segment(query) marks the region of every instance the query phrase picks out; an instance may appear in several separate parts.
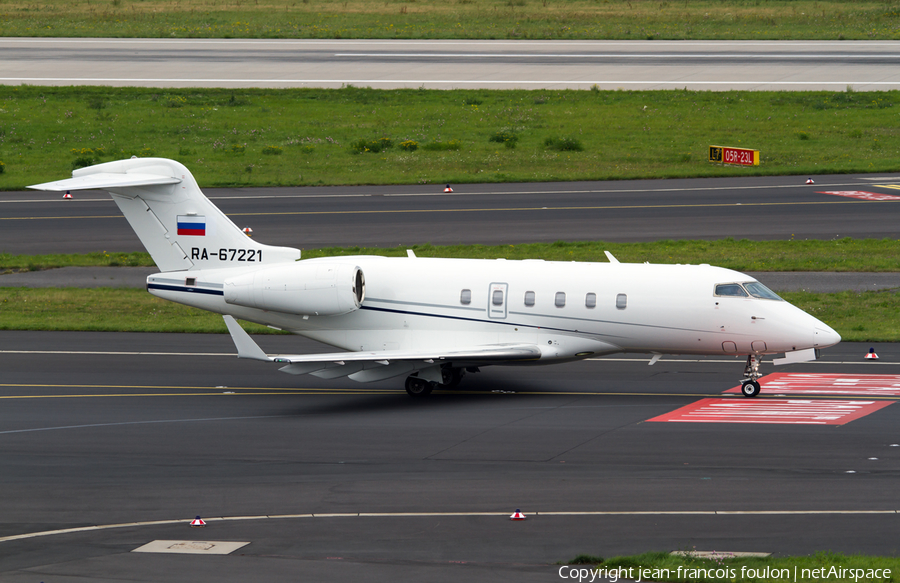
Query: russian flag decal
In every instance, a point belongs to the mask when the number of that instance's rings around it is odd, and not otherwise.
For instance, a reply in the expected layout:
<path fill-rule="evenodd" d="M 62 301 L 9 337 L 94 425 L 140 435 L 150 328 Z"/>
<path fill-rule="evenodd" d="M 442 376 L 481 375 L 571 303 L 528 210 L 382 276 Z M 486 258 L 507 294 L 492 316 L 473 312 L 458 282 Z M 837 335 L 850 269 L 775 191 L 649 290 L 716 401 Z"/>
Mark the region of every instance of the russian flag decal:
<path fill-rule="evenodd" d="M 206 220 L 205 216 L 177 216 L 177 235 L 196 236 L 206 236 Z"/>

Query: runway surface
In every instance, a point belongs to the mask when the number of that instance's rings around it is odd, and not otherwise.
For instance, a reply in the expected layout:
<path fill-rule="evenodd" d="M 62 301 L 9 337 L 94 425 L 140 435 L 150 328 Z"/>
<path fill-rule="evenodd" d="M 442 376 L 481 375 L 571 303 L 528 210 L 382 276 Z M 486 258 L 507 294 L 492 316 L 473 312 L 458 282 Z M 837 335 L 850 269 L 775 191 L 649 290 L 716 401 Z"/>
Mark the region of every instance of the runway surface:
<path fill-rule="evenodd" d="M 900 174 L 814 176 L 815 185 L 805 185 L 806 177 L 793 176 L 557 183 L 483 184 L 454 185 L 454 193 L 444 194 L 442 185 L 284 188 L 207 189 L 206 194 L 241 227 L 250 226 L 259 242 L 303 248 L 338 246 L 388 247 L 421 244 L 512 244 L 535 242 L 598 240 L 630 242 L 669 239 L 771 239 L 896 238 L 900 207 Z M 142 246 L 108 194 L 101 192 L 76 192 L 72 200 L 62 200 L 58 192 L 0 192 L 0 252 L 19 254 L 106 251 L 144 251 Z"/>
<path fill-rule="evenodd" d="M 587 89 L 594 85 L 604 89 L 789 90 L 886 90 L 900 88 L 900 41 L 591 41 L 335 40 L 164 39 L 87 39 L 9 38 L 0 40 L 0 84 L 145 86 L 162 87 L 338 87 L 349 84 L 379 88 L 398 88 Z"/>
<path fill-rule="evenodd" d="M 743 364 L 733 358 L 666 358 L 649 368 L 645 357 L 607 358 L 554 367 L 495 367 L 465 378 L 462 390 L 415 402 L 402 392 L 399 380 L 367 385 L 285 375 L 264 364 L 236 359 L 228 336 L 220 335 L 0 332 L 0 465 L 0 577 L 5 581 L 73 581 L 100 577 L 110 581 L 304 580 L 557 581 L 558 562 L 584 552 L 603 556 L 652 550 L 688 549 L 806 554 L 820 550 L 896 554 L 896 488 L 900 459 L 896 389 L 864 394 L 852 389 L 877 375 L 899 375 L 898 346 L 878 346 L 879 363 L 862 362 L 867 346 L 845 343 L 827 351 L 823 361 L 776 369 L 766 362 L 764 373 L 839 375 L 840 393 L 793 395 L 782 383 L 756 400 L 721 395 L 736 384 Z M 649 422 L 705 398 L 732 405 L 755 401 L 779 410 L 781 400 L 837 409 L 864 402 L 884 407 L 842 424 Z M 227 557 L 138 553 L 131 551 L 154 540 L 249 542 Z M 258 337 L 264 350 L 302 352 L 319 346 L 299 337 Z M 187 523 L 198 514 L 209 520 L 206 529 L 191 529 Z M 530 517 L 520 524 L 507 519 L 517 507 Z M 68 533 L 54 530 L 107 525 Z"/>

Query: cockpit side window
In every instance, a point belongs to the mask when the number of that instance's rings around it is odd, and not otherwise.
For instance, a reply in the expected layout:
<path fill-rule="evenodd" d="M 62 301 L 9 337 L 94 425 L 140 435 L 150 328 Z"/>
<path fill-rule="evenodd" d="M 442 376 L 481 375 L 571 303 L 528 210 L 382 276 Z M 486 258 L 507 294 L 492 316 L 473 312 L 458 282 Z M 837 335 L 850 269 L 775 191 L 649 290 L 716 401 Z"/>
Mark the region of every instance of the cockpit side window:
<path fill-rule="evenodd" d="M 715 296 L 736 297 L 748 297 L 748 294 L 740 284 L 734 283 L 727 283 L 723 284 L 717 284 L 715 287 Z"/>
<path fill-rule="evenodd" d="M 742 285 L 750 294 L 754 298 L 766 299 L 780 301 L 784 301 L 780 297 L 764 285 L 758 282 L 747 282 Z"/>

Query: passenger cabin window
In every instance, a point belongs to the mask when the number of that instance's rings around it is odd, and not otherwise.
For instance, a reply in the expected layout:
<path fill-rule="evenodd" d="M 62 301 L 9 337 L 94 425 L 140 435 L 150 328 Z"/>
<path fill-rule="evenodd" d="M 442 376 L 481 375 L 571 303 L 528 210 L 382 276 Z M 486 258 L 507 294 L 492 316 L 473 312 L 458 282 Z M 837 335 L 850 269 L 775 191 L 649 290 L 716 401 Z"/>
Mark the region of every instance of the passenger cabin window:
<path fill-rule="evenodd" d="M 749 292 L 751 296 L 755 298 L 783 301 L 784 300 L 764 285 L 758 282 L 748 282 L 743 284 L 743 287 Z"/>
<path fill-rule="evenodd" d="M 528 307 L 533 307 L 535 303 L 535 291 L 526 291 L 524 298 L 524 305 Z"/>
<path fill-rule="evenodd" d="M 715 287 L 715 296 L 734 297 L 748 297 L 747 293 L 740 284 L 734 283 L 728 284 L 717 284 Z"/>
<path fill-rule="evenodd" d="M 565 307 L 566 303 L 566 292 L 556 292 L 555 299 L 555 306 L 560 308 Z"/>
<path fill-rule="evenodd" d="M 585 306 L 588 308 L 596 308 L 596 293 L 587 293 L 585 297 Z"/>
<path fill-rule="evenodd" d="M 619 309 L 625 309 L 627 306 L 627 294 L 618 294 L 616 298 L 616 307 Z"/>
<path fill-rule="evenodd" d="M 471 303 L 471 289 L 462 289 L 460 297 L 460 304 L 467 305 Z"/>
<path fill-rule="evenodd" d="M 502 290 L 494 290 L 492 293 L 492 304 L 496 306 L 503 306 L 503 295 L 504 295 Z"/>

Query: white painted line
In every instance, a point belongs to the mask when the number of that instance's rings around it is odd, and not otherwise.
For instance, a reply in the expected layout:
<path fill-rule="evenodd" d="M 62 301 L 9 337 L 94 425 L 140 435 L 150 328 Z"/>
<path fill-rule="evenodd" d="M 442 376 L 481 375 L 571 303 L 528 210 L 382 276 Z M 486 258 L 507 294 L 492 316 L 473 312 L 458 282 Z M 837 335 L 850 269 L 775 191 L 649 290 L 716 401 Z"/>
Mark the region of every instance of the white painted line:
<path fill-rule="evenodd" d="M 285 417 L 285 415 L 271 415 L 267 416 L 228 417 L 214 418 L 178 419 L 168 420 L 157 420 L 103 423 L 79 425 L 62 426 L 35 428 L 0 431 L 0 435 L 59 430 L 105 427 L 129 425 L 157 424 L 164 423 L 183 423 L 238 420 L 255 419 L 267 419 L 272 418 Z M 205 393 L 198 393 L 199 396 Z"/>
<path fill-rule="evenodd" d="M 578 59 L 606 59 L 611 58 L 634 59 L 703 59 L 707 60 L 728 58 L 749 59 L 833 59 L 837 60 L 848 59 L 884 59 L 897 60 L 899 55 L 893 54 L 853 53 L 846 54 L 824 53 L 819 54 L 813 53 L 796 54 L 792 53 L 677 53 L 594 53 L 590 54 L 580 53 L 533 53 L 529 52 L 515 53 L 446 53 L 440 52 L 420 53 L 396 52 L 394 53 L 335 53 L 334 57 L 389 57 L 420 58 L 425 57 L 436 58 L 555 58 Z"/>
<path fill-rule="evenodd" d="M 698 551 L 672 551 L 669 555 L 676 556 L 681 556 L 686 557 L 719 560 L 729 558 L 761 558 L 771 556 L 771 553 L 763 552 L 749 552 L 709 551 Z"/>
<path fill-rule="evenodd" d="M 150 78 L 137 78 L 23 77 L 0 77 L 0 82 L 9 83 L 158 83 L 186 83 L 196 86 L 207 83 L 292 84 L 379 84 L 452 85 L 537 85 L 541 86 L 565 84 L 591 86 L 614 86 L 633 85 L 644 86 L 661 85 L 681 87 L 703 85 L 722 86 L 737 85 L 746 86 L 759 85 L 782 86 L 833 86 L 844 87 L 848 85 L 861 86 L 900 86 L 900 81 L 823 80 L 819 81 L 772 81 L 768 80 L 748 81 L 714 81 L 710 80 L 672 81 L 595 80 L 586 81 L 561 79 L 524 81 L 520 80 L 467 80 L 393 79 L 382 80 L 378 79 L 246 79 Z"/>
<path fill-rule="evenodd" d="M 650 46 L 657 48 L 664 46 L 682 47 L 687 46 L 701 46 L 706 47 L 723 45 L 730 46 L 788 47 L 793 49 L 820 45 L 834 47 L 839 44 L 841 48 L 858 48 L 883 47 L 898 48 L 898 41 L 885 40 L 879 41 L 769 41 L 735 40 L 673 41 L 657 40 L 650 41 L 632 40 L 572 40 L 558 41 L 542 40 L 538 41 L 522 40 L 505 41 L 501 40 L 417 40 L 395 39 L 272 39 L 268 40 L 252 39 L 154 39 L 115 38 L 5 38 L 0 41 L 0 46 L 7 44 L 185 44 L 212 45 L 220 44 L 235 45 L 281 45 L 285 46 L 306 45 L 397 45 L 408 46 L 423 45 L 428 46 L 445 45 L 457 48 L 461 45 L 472 46 L 484 45 L 493 46 L 531 46 L 539 48 L 558 45 L 567 46 Z"/>
<path fill-rule="evenodd" d="M 605 516 L 643 516 L 744 515 L 750 516 L 761 515 L 779 515 L 783 516 L 804 515 L 850 515 L 899 514 L 899 510 L 763 510 L 731 511 L 710 510 L 706 511 L 576 511 L 542 512 L 526 510 L 526 514 L 534 516 L 575 516 L 582 517 Z M 405 518 L 438 517 L 509 517 L 509 509 L 501 512 L 448 512 L 394 513 L 345 513 L 264 515 L 257 516 L 204 518 L 207 523 L 219 521 L 237 521 L 270 519 L 274 520 L 304 518 L 318 519 L 325 518 Z M 71 528 L 27 533 L 0 537 L 0 543 L 5 542 L 58 535 L 133 527 L 139 527 L 181 524 L 187 527 L 191 519 L 180 519 L 122 523 Z"/>
<path fill-rule="evenodd" d="M 37 350 L 0 350 L 0 354 L 57 355 L 61 354 L 74 355 L 127 356 L 176 356 L 199 357 L 236 357 L 237 353 L 183 353 L 130 351 L 59 351 Z M 664 363 L 733 364 L 742 362 L 742 358 L 734 357 L 699 359 L 681 359 L 664 357 L 657 362 Z M 836 361 L 816 360 L 802 364 L 831 365 L 862 365 L 867 367 L 884 366 L 891 366 L 900 364 L 895 362 L 877 361 Z M 631 358 L 623 357 L 617 358 L 600 357 L 583 359 L 587 361 L 647 363 L 650 359 L 645 358 Z"/>
<path fill-rule="evenodd" d="M 251 543 L 248 542 L 228 541 L 204 541 L 182 540 L 155 540 L 131 551 L 131 552 L 148 553 L 197 554 L 210 555 L 226 555 Z"/>

